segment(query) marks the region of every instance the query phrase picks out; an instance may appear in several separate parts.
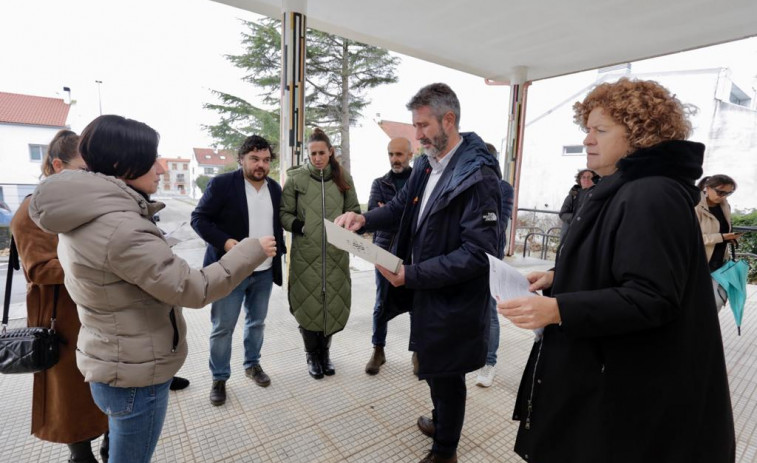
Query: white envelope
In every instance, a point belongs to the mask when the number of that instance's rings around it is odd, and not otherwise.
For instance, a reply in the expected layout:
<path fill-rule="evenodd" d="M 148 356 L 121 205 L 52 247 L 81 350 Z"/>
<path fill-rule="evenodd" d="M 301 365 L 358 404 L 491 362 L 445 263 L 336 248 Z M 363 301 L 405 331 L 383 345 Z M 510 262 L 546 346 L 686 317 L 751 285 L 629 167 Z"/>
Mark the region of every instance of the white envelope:
<path fill-rule="evenodd" d="M 352 232 L 336 225 L 332 222 L 328 220 L 324 220 L 327 237 L 327 241 L 334 246 L 340 249 L 348 252 L 374 264 L 378 264 L 394 273 L 399 272 L 400 267 L 403 263 L 401 259 L 380 247 Z"/>

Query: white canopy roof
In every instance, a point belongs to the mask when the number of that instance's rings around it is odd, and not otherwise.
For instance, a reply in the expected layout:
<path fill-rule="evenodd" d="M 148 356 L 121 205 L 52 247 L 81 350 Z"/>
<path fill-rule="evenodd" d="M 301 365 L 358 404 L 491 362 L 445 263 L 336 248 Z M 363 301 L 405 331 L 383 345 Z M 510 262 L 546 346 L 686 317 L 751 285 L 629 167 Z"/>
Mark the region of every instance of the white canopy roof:
<path fill-rule="evenodd" d="M 735 40 L 757 35 L 757 0 L 531 0 L 515 2 L 508 0 L 308 0 L 307 7 L 308 26 L 493 80 L 508 82 L 517 66 L 526 66 L 526 80 L 537 80 L 615 64 L 643 59 Z M 239 8 L 276 18 L 281 18 L 282 0 L 214 0 Z"/>

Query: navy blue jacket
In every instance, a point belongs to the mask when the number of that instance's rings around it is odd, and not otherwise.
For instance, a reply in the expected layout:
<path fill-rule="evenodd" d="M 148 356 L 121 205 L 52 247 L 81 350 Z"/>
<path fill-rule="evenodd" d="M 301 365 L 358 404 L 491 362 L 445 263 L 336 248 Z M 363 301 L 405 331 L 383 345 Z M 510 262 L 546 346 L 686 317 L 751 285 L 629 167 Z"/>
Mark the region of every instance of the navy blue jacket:
<path fill-rule="evenodd" d="M 369 198 L 368 207 L 368 211 L 380 207 L 378 203 L 387 204 L 396 196 L 397 190 L 392 179 L 392 171 L 390 170 L 387 174 L 374 180 L 372 184 Z M 373 242 L 382 248 L 388 250 L 392 242 L 396 230 L 388 231 L 379 230 L 374 233 Z M 412 172 L 412 167 L 407 168 Z"/>
<path fill-rule="evenodd" d="M 204 259 L 203 267 L 216 262 L 225 254 L 224 243 L 230 238 L 240 241 L 249 236 L 249 220 L 244 181 L 242 169 L 219 175 L 211 180 L 197 206 L 191 216 L 191 225 L 201 238 L 208 243 Z M 281 257 L 286 251 L 279 215 L 281 199 L 281 186 L 268 176 L 268 186 L 273 206 L 273 229 L 278 251 L 272 262 L 273 280 L 279 287 L 282 283 L 282 276 Z"/>
<path fill-rule="evenodd" d="M 501 203 L 497 162 L 477 135 L 468 133 L 445 169 L 418 223 L 418 215 L 424 190 L 431 171 L 428 159 L 425 155 L 416 160 L 412 174 L 403 189 L 385 206 L 365 213 L 367 230 L 399 228 L 391 251 L 405 261 L 405 286 L 394 288 L 385 280 L 380 283 L 386 286 L 380 310 L 382 318 L 389 319 L 400 313 L 411 310 L 410 350 L 417 352 L 419 361 L 419 378 L 462 374 L 483 367 L 487 351 L 490 314 L 487 253 L 496 256 L 500 235 L 499 218 Z"/>

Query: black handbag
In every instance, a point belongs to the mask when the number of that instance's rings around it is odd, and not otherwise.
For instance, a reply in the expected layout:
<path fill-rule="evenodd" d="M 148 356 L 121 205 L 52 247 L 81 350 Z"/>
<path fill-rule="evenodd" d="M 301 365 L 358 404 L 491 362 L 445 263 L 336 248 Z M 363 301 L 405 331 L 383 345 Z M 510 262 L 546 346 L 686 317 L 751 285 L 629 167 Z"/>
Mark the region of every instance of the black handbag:
<path fill-rule="evenodd" d="M 13 272 L 20 268 L 17 250 L 14 239 L 11 235 L 10 253 L 7 272 L 2 328 L 0 335 L 0 373 L 8 374 L 25 373 L 33 373 L 45 370 L 55 365 L 59 358 L 59 338 L 55 330 L 55 324 L 59 291 L 59 285 L 54 285 L 54 305 L 50 328 L 40 327 L 30 327 L 15 329 L 7 329 L 12 283 Z"/>

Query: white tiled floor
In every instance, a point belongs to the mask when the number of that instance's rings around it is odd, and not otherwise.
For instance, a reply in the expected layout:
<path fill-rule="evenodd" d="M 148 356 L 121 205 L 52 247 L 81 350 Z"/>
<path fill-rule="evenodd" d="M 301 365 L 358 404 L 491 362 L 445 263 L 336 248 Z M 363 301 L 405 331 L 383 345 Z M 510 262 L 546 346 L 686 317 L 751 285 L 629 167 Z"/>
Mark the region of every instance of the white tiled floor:
<path fill-rule="evenodd" d="M 359 264 L 353 273 L 353 308 L 347 329 L 333 337 L 332 355 L 338 374 L 316 381 L 307 375 L 301 339 L 294 318 L 289 314 L 284 291 L 274 286 L 261 363 L 273 381 L 269 388 L 259 388 L 245 376 L 241 365 L 241 323 L 237 328 L 232 359 L 232 376 L 227 385 L 228 399 L 224 407 L 213 407 L 208 401 L 210 378 L 207 365 L 209 310 L 186 310 L 190 356 L 179 374 L 192 380 L 189 389 L 171 394 L 167 419 L 153 460 L 157 462 L 363 462 L 367 463 L 416 462 L 430 449 L 431 440 L 418 431 L 415 424 L 417 417 L 430 411 L 428 387 L 413 376 L 407 344 L 409 325 L 407 315 L 391 321 L 386 349 L 387 361 L 377 376 L 367 376 L 363 369 L 370 356 L 374 276 L 370 268 Z M 532 341 L 531 333 L 518 330 L 503 319 L 497 373 L 493 387 L 485 389 L 474 386 L 475 376 L 469 374 L 466 420 L 458 454 L 461 462 L 503 463 L 521 461 L 512 451 L 517 425 L 509 419 L 522 370 Z M 757 321 L 756 287 L 751 285 L 742 336 L 738 338 L 729 309 L 720 314 L 730 378 L 738 442 L 737 463 L 757 462 Z M 0 375 L 0 462 L 66 462 L 66 446 L 42 442 L 29 435 L 32 376 L 28 375 Z M 545 267 L 545 263 L 533 259 L 516 262 L 525 270 Z"/>

